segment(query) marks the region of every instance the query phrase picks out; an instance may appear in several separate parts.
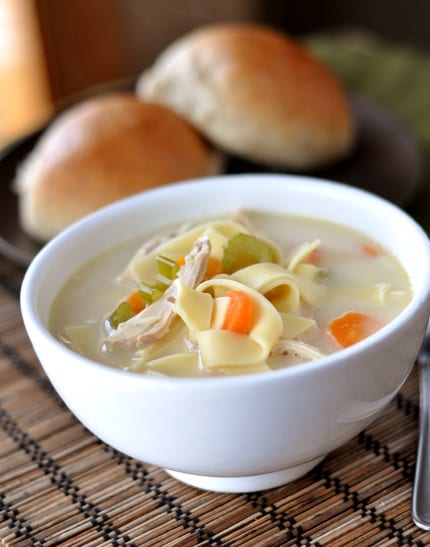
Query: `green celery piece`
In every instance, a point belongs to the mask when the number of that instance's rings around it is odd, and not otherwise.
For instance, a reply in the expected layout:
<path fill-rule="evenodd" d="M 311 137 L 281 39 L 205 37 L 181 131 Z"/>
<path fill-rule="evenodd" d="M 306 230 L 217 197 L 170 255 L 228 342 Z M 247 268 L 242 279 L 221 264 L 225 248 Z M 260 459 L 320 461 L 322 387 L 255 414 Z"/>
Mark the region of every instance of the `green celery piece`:
<path fill-rule="evenodd" d="M 127 301 L 122 301 L 112 313 L 110 317 L 109 316 L 109 321 L 110 325 L 114 328 L 118 328 L 119 324 L 128 320 L 134 315 L 130 305 Z"/>
<path fill-rule="evenodd" d="M 169 258 L 162 255 L 157 255 L 156 258 L 157 266 L 159 275 L 170 280 L 174 280 L 180 268 L 179 264 L 173 260 Z"/>
<path fill-rule="evenodd" d="M 158 300 L 176 277 L 177 273 L 179 272 L 180 266 L 174 261 L 162 255 L 156 255 L 156 260 L 158 272 L 156 277 L 156 281 L 155 285 L 150 285 L 146 283 L 142 282 L 139 287 L 140 296 L 149 304 L 151 304 Z"/>
<path fill-rule="evenodd" d="M 156 279 L 155 288 L 163 292 L 171 285 L 172 281 L 168 278 L 159 274 L 158 274 Z"/>
<path fill-rule="evenodd" d="M 142 297 L 148 304 L 152 304 L 156 301 L 163 295 L 164 291 L 159 288 L 147 284 L 142 282 L 139 286 L 139 292 Z"/>
<path fill-rule="evenodd" d="M 252 264 L 267 262 L 274 262 L 274 254 L 270 245 L 255 236 L 242 233 L 238 233 L 230 238 L 224 251 L 223 260 L 223 269 L 228 274 L 232 273 Z"/>

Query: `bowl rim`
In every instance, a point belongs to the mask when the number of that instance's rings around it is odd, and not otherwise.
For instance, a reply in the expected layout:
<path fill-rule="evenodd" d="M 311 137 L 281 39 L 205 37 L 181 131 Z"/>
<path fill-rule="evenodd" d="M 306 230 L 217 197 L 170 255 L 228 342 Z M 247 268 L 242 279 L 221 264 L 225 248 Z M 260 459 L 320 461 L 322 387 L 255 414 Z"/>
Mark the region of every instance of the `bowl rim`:
<path fill-rule="evenodd" d="M 306 175 L 267 173 L 219 175 L 178 182 L 166 186 L 150 189 L 114 202 L 92 213 L 72 224 L 51 240 L 37 253 L 26 270 L 20 290 L 20 306 L 24 324 L 30 338 L 41 337 L 55 349 L 69 358 L 74 357 L 84 365 L 116 378 L 127 379 L 132 378 L 134 382 L 151 385 L 163 386 L 170 389 L 176 386 L 200 387 L 204 384 L 209 384 L 212 389 L 242 386 L 250 384 L 271 382 L 312 373 L 328 367 L 333 368 L 341 366 L 344 361 L 368 350 L 373 346 L 392 336 L 415 315 L 425 302 L 430 303 L 430 241 L 424 229 L 407 213 L 398 206 L 379 196 L 368 191 L 339 182 Z M 357 344 L 315 360 L 273 370 L 269 373 L 258 373 L 233 376 L 205 377 L 182 377 L 150 375 L 112 367 L 84 356 L 72 350 L 60 342 L 43 323 L 33 297 L 35 288 L 50 256 L 69 238 L 74 238 L 88 225 L 105 221 L 105 217 L 115 212 L 119 214 L 132 203 L 138 200 L 147 200 L 155 196 L 161 198 L 175 190 L 186 191 L 204 182 L 215 182 L 220 179 L 228 181 L 230 179 L 251 181 L 255 184 L 259 184 L 264 180 L 281 180 L 300 181 L 300 184 L 315 184 L 336 190 L 342 189 L 352 195 L 361 195 L 390 209 L 412 227 L 423 244 L 428 250 L 425 264 L 429 280 L 418 298 L 414 295 L 410 303 L 391 321 L 371 336 Z M 84 260 L 69 276 L 86 263 Z"/>

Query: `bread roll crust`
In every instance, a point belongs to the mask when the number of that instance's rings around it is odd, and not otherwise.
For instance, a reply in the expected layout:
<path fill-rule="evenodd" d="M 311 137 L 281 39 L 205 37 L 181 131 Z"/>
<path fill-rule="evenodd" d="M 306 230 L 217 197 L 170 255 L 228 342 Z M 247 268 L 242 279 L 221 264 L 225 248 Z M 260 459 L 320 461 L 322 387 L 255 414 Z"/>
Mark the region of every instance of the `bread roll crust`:
<path fill-rule="evenodd" d="M 224 23 L 201 28 L 176 41 L 163 52 L 153 65 L 139 78 L 136 89 L 139 96 L 171 107 L 194 124 L 207 138 L 226 151 L 274 166 L 301 169 L 308 169 L 330 163 L 347 154 L 353 143 L 354 127 L 343 88 L 328 68 L 314 57 L 299 43 L 276 31 L 255 24 L 228 24 Z"/>
<path fill-rule="evenodd" d="M 20 221 L 25 231 L 37 239 L 45 241 L 76 220 L 93 211 L 116 200 L 149 188 L 172 182 L 213 174 L 219 171 L 218 159 L 213 150 L 190 124 L 162 105 L 145 102 L 130 94 L 120 93 L 94 98 L 75 105 L 59 116 L 45 132 L 34 149 L 18 170 L 15 185 L 19 194 Z"/>

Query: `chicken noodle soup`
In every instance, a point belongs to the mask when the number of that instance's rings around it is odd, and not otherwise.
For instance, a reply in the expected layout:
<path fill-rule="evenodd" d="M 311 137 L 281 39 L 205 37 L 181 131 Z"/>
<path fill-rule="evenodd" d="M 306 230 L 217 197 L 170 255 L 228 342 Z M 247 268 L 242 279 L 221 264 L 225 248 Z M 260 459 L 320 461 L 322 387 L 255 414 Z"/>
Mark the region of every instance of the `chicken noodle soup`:
<path fill-rule="evenodd" d="M 314 360 L 359 342 L 393 319 L 411 300 L 411 288 L 407 275 L 396 259 L 362 234 L 337 224 L 300 217 L 275 215 L 251 211 L 230 217 L 178 228 L 152 238 L 138 249 L 136 241 L 126 243 L 94 259 L 71 278 L 54 301 L 50 319 L 51 330 L 56 337 L 72 349 L 90 358 L 108 365 L 143 373 L 179 376 L 216 376 L 262 372 Z"/>

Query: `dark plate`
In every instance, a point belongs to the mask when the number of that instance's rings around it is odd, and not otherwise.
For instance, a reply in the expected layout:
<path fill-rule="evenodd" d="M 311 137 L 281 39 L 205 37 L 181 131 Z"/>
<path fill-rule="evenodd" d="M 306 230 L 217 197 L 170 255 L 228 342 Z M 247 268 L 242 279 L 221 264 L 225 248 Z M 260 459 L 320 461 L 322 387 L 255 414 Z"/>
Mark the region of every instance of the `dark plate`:
<path fill-rule="evenodd" d="M 43 130 L 39 130 L 17 141 L 1 151 L 0 152 L 0 253 L 9 258 L 18 264 L 26 266 L 40 249 L 40 245 L 22 231 L 18 219 L 18 197 L 12 189 L 12 182 L 14 179 L 17 167 L 32 149 L 37 141 Z"/>
<path fill-rule="evenodd" d="M 419 148 L 411 131 L 390 111 L 371 101 L 360 96 L 353 96 L 350 101 L 358 131 L 357 143 L 353 152 L 344 160 L 331 168 L 307 173 L 307 174 L 342 182 L 373 192 L 404 208 L 408 207 L 417 195 L 422 183 L 422 163 Z M 44 127 L 16 142 L 0 152 L 0 253 L 25 267 L 41 247 L 34 241 L 21 230 L 18 219 L 18 199 L 11 188 L 17 167 L 34 146 L 44 129 Z M 226 172 L 230 173 L 271 171 L 266 167 L 235 157 L 229 157 Z"/>

